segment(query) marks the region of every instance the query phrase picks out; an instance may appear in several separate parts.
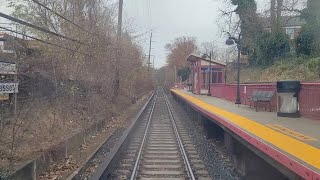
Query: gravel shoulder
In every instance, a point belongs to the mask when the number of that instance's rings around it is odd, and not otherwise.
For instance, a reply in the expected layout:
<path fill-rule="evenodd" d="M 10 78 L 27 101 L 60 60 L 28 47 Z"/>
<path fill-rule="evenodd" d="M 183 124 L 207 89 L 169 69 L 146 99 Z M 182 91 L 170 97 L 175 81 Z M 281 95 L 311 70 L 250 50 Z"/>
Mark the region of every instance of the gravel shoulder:
<path fill-rule="evenodd" d="M 191 116 L 189 116 L 188 112 L 184 110 L 182 106 L 177 103 L 172 97 L 171 95 L 168 95 L 169 99 L 171 103 L 174 108 L 173 115 L 174 113 L 175 118 L 179 118 L 184 125 L 187 130 L 188 134 L 196 149 L 201 159 L 206 166 L 209 174 L 212 179 L 219 180 L 236 180 L 241 179 L 240 175 L 235 167 L 232 162 L 230 157 L 228 156 L 224 147 L 223 143 L 218 141 L 214 139 L 207 139 L 204 131 L 200 125 L 195 121 L 192 120 Z"/>

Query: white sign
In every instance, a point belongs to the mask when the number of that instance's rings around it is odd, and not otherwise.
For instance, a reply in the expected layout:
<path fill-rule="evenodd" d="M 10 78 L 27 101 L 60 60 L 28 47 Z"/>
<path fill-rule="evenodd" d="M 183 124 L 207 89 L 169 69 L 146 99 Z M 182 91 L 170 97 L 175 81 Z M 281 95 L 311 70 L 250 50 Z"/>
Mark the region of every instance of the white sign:
<path fill-rule="evenodd" d="M 14 93 L 18 93 L 18 83 L 0 83 L 0 93 L 3 94 L 7 94 L 5 93 L 9 94 Z"/>
<path fill-rule="evenodd" d="M 3 62 L 0 62 L 0 74 L 16 74 L 16 64 L 7 63 Z"/>

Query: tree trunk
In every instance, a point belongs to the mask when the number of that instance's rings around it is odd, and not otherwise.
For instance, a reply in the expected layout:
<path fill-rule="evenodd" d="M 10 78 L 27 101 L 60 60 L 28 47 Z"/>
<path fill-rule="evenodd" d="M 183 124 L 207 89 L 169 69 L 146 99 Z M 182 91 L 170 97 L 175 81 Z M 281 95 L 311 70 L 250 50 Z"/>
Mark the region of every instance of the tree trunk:
<path fill-rule="evenodd" d="M 271 0 L 270 14 L 271 12 L 270 16 L 271 20 L 270 18 L 271 31 L 273 34 L 276 30 L 276 7 L 275 9 L 276 5 L 276 0 Z"/>
<path fill-rule="evenodd" d="M 276 16 L 277 14 L 276 23 L 276 29 L 277 31 L 281 31 L 282 27 L 282 22 L 283 24 L 282 19 L 282 14 L 283 0 L 277 0 L 277 7 Z"/>

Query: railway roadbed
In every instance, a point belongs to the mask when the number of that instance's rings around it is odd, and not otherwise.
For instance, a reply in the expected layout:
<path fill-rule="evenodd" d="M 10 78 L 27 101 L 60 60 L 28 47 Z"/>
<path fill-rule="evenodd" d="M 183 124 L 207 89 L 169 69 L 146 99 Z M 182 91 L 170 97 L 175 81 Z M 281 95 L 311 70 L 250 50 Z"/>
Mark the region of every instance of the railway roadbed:
<path fill-rule="evenodd" d="M 217 173 L 213 173 L 214 170 L 203 155 L 202 150 L 196 147 L 199 142 L 194 142 L 194 138 L 190 133 L 190 128 L 185 126 L 184 119 L 178 117 L 178 113 L 176 112 L 177 106 L 160 86 L 154 94 L 140 111 L 127 129 L 115 133 L 100 150 L 98 154 L 104 154 L 104 156 L 97 156 L 92 160 L 99 163 L 90 163 L 95 166 L 87 168 L 87 170 L 80 173 L 72 179 L 88 179 L 92 180 L 101 179 L 144 179 L 148 180 L 157 179 L 201 179 L 206 180 L 212 179 L 237 179 L 237 175 L 233 178 L 229 173 L 222 173 L 223 177 L 216 178 Z M 218 170 L 230 171 L 229 167 L 222 163 Z M 188 114 L 185 112 L 179 111 L 179 113 Z M 211 159 L 210 161 L 215 162 L 215 159 Z M 89 169 L 91 173 L 87 173 Z M 217 163 L 213 163 L 215 166 Z"/>
<path fill-rule="evenodd" d="M 127 146 L 120 156 L 118 162 L 114 167 L 110 174 L 107 175 L 106 179 L 205 179 L 211 179 L 205 167 L 199 157 L 186 131 L 181 122 L 175 120 L 172 114 L 172 108 L 163 90 L 159 88 L 152 103 L 150 112 L 148 114 L 140 123 L 136 131 L 131 138 Z"/>

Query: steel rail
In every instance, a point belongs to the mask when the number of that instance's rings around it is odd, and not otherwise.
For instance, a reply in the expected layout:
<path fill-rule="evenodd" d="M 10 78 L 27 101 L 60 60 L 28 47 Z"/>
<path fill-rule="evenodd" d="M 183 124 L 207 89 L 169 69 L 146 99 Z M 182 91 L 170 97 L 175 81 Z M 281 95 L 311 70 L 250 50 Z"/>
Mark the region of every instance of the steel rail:
<path fill-rule="evenodd" d="M 153 91 L 147 101 L 139 112 L 133 118 L 127 130 L 125 130 L 117 143 L 112 147 L 108 153 L 107 157 L 99 165 L 96 169 L 95 173 L 88 177 L 87 179 L 90 180 L 108 179 L 108 177 L 113 170 L 113 165 L 118 161 L 119 153 L 121 152 L 120 149 L 124 147 L 131 134 L 133 133 L 135 127 L 137 127 L 143 116 L 144 111 L 145 112 L 149 114 L 149 106 L 151 106 L 154 101 L 154 98 L 156 93 L 157 92 Z M 89 163 L 85 164 L 77 173 L 76 171 L 72 178 L 67 178 L 70 180 L 81 179 L 81 174 L 83 174 L 90 165 Z M 96 154 L 91 157 L 89 161 L 93 160 Z"/>
<path fill-rule="evenodd" d="M 136 177 L 138 171 L 139 165 L 141 158 L 142 153 L 145 142 L 147 138 L 147 135 L 149 130 L 150 124 L 155 107 L 156 101 L 157 101 L 158 91 L 156 95 L 155 94 L 155 99 L 152 106 L 151 111 L 149 115 L 147 124 L 146 129 L 144 134 L 143 139 L 140 146 L 136 161 L 135 162 L 134 168 L 131 175 L 130 180 L 134 180 Z"/>
<path fill-rule="evenodd" d="M 169 104 L 170 104 L 168 99 L 167 98 L 166 94 L 164 94 L 164 98 L 167 106 L 168 112 L 169 110 L 170 119 L 172 123 L 176 136 L 176 138 L 178 142 L 180 149 L 182 153 L 183 157 L 186 167 L 188 174 L 190 179 L 194 180 L 196 179 L 194 175 L 193 171 L 190 164 L 185 150 L 178 130 L 174 119 L 172 111 Z"/>

